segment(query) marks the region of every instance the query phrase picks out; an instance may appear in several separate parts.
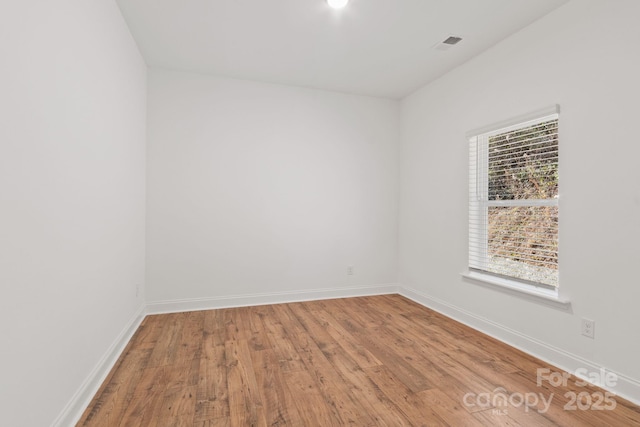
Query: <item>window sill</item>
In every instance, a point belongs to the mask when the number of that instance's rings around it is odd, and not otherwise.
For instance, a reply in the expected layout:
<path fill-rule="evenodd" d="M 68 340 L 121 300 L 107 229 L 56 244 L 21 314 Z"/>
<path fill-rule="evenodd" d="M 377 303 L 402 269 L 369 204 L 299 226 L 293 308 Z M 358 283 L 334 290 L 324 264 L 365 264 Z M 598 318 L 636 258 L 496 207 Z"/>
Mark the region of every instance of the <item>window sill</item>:
<path fill-rule="evenodd" d="M 560 298 L 557 290 L 553 290 L 544 288 L 539 288 L 503 278 L 493 276 L 474 271 L 469 271 L 461 274 L 463 277 L 475 284 L 487 287 L 525 299 L 544 304 L 567 311 L 570 311 L 571 302 Z"/>

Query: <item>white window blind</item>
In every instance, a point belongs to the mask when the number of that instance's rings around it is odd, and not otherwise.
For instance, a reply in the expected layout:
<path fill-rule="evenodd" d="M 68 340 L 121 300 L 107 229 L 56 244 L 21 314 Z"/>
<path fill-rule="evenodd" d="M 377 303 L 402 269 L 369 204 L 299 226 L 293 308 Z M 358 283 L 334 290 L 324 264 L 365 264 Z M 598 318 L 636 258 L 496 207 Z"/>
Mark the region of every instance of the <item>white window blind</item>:
<path fill-rule="evenodd" d="M 470 143 L 469 170 L 469 269 L 554 289 L 558 286 L 558 118 L 557 107 L 536 114 L 471 133 L 469 137 Z"/>

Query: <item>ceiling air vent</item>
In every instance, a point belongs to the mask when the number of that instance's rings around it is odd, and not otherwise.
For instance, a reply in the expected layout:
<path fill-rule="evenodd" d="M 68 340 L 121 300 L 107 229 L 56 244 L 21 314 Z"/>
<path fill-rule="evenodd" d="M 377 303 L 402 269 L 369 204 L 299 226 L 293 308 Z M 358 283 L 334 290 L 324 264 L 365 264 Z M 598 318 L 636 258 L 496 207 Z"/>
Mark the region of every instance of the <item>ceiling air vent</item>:
<path fill-rule="evenodd" d="M 434 49 L 439 50 L 447 50 L 461 41 L 462 41 L 462 38 L 457 36 L 449 36 L 449 37 L 434 46 Z"/>
<path fill-rule="evenodd" d="M 449 36 L 447 39 L 442 42 L 443 43 L 449 45 L 454 45 L 460 42 L 462 39 L 461 37 L 453 36 Z"/>

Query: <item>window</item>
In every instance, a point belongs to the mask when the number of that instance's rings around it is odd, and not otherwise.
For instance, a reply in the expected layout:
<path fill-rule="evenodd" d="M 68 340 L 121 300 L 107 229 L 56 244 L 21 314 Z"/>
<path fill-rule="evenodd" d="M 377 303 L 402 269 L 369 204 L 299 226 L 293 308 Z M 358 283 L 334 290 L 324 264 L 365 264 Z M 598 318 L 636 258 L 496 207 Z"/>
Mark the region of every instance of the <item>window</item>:
<path fill-rule="evenodd" d="M 471 271 L 549 289 L 558 289 L 558 106 L 546 110 L 470 133 L 469 196 L 470 215 L 469 220 L 469 266 Z"/>

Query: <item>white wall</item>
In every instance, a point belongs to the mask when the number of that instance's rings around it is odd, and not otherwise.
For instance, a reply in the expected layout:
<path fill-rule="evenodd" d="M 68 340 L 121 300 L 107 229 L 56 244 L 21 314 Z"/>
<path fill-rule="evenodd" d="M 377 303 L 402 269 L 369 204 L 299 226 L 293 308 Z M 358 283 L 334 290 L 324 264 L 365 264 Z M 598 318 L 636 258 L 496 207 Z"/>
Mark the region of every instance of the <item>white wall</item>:
<path fill-rule="evenodd" d="M 401 117 L 395 101 L 157 70 L 151 73 L 149 86 L 147 226 L 149 301 L 298 292 L 396 283 L 399 268 L 401 284 L 454 308 L 556 349 L 640 381 L 637 303 L 640 299 L 635 270 L 640 263 L 640 169 L 636 165 L 639 152 L 634 124 L 639 116 L 640 76 L 638 1 L 575 0 L 403 101 Z M 114 2 L 108 0 L 48 2 L 32 0 L 13 4 L 10 13 L 0 14 L 0 115 L 0 268 L 1 396 L 0 410 L 2 425 L 49 425 L 72 398 L 143 303 L 144 279 L 146 68 Z M 466 269 L 467 189 L 467 130 L 555 103 L 561 104 L 561 288 L 573 303 L 570 314 L 465 282 L 458 275 Z M 596 340 L 579 336 L 580 317 L 595 319 Z M 400 246 L 396 246 L 398 196 L 400 200 Z M 356 267 L 354 276 L 346 276 L 347 264 Z M 398 160 L 403 171 L 398 183 Z M 399 134 L 403 136 L 398 159 Z"/>
<path fill-rule="evenodd" d="M 298 295 L 309 290 L 378 285 L 396 283 L 399 102 L 387 100 L 153 69 L 149 78 L 147 233 L 147 295 L 150 302 L 292 292 Z M 347 265 L 354 265 L 354 276 L 346 276 Z"/>
<path fill-rule="evenodd" d="M 144 200 L 146 67 L 113 0 L 27 1 L 13 2 L 0 13 L 0 255 L 0 334 L 2 341 L 0 348 L 0 424 L 8 426 L 45 426 L 51 424 L 71 400 L 143 302 L 142 295 L 136 298 L 135 285 L 144 283 Z"/>
<path fill-rule="evenodd" d="M 639 301 L 638 270 L 640 263 L 640 173 L 637 123 L 640 117 L 640 49 L 639 2 L 635 0 L 583 0 L 571 2 L 402 101 L 401 188 L 399 266 L 401 286 L 417 290 L 459 313 L 467 312 L 479 325 L 502 324 L 502 338 L 519 335 L 550 350 L 549 354 L 565 353 L 640 381 Z M 560 104 L 561 183 L 560 192 L 560 234 L 561 292 L 572 301 L 572 314 L 463 281 L 460 275 L 467 266 L 467 131 L 554 104 Z M 580 336 L 580 317 L 596 320 L 596 340 Z"/>

